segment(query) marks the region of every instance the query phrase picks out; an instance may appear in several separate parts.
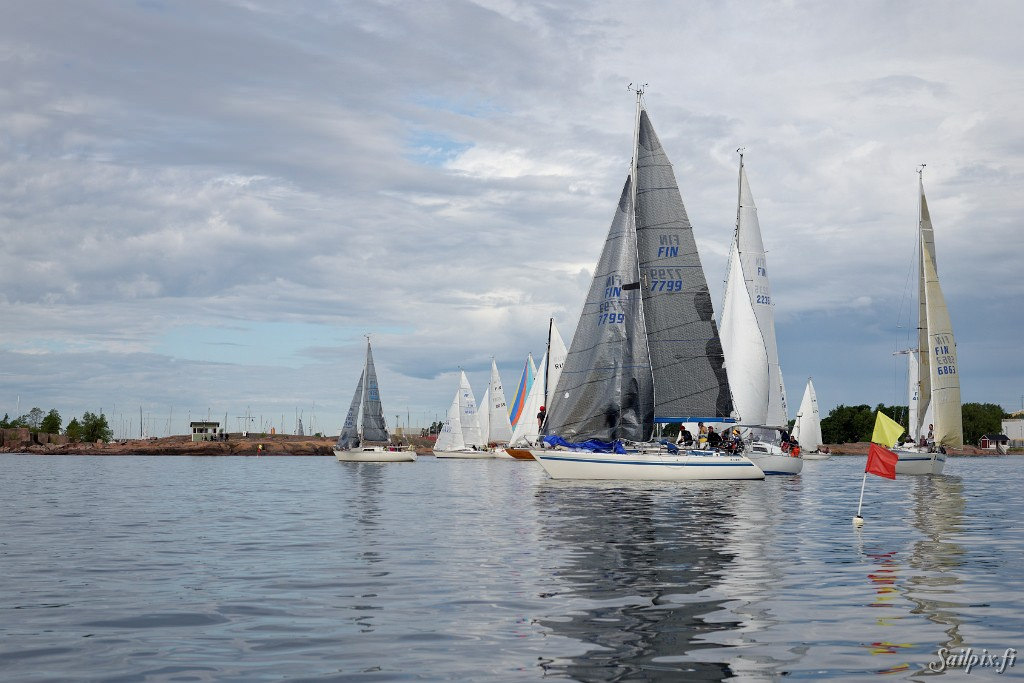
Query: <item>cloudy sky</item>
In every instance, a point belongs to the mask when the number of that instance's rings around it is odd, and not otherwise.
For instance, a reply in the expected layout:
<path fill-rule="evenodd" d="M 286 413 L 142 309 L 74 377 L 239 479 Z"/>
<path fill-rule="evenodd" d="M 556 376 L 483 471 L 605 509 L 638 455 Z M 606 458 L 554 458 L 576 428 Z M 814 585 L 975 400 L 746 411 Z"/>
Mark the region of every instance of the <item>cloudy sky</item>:
<path fill-rule="evenodd" d="M 917 324 L 912 303 L 918 164 L 927 163 L 924 180 L 935 227 L 939 270 L 957 336 L 963 399 L 1019 410 L 1024 399 L 1024 279 L 1021 275 L 1024 157 L 1024 46 L 1019 39 L 1024 7 L 1015 1 L 828 2 L 409 1 L 143 0 L 136 2 L 31 0 L 0 5 L 0 414 L 55 408 L 66 418 L 103 410 L 118 433 L 138 433 L 140 408 L 149 434 L 184 433 L 189 418 L 227 419 L 234 431 L 245 414 L 291 433 L 298 413 L 307 427 L 337 434 L 362 365 L 366 334 L 371 334 L 388 422 L 423 424 L 444 416 L 462 366 L 482 395 L 492 355 L 511 388 L 529 351 L 540 360 L 551 315 L 568 343 L 630 161 L 634 102 L 628 83 L 647 82 L 647 109 L 674 166 L 716 306 L 721 298 L 736 209 L 737 148 L 742 146 L 759 213 L 774 295 L 780 355 L 793 414 L 808 376 L 813 376 L 824 413 L 838 404 L 903 402 L 905 364 L 892 356 Z"/>

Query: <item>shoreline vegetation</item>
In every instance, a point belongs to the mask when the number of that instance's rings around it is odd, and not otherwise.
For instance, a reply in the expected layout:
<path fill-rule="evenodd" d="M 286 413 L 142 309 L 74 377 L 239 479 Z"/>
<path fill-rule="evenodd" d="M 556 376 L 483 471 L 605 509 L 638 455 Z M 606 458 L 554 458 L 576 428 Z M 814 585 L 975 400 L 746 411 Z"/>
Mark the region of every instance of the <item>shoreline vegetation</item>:
<path fill-rule="evenodd" d="M 0 446 L 0 453 L 22 453 L 42 455 L 97 455 L 128 456 L 132 455 L 193 456 L 242 455 L 251 456 L 332 456 L 337 437 L 294 436 L 277 434 L 255 435 L 229 434 L 227 440 L 193 442 L 189 435 L 88 443 L 37 443 L 25 432 L 25 438 L 6 440 Z M 832 455 L 864 456 L 868 453 L 869 443 L 828 444 Z M 949 456 L 998 455 L 995 451 L 966 446 L 960 449 L 950 449 Z M 430 439 L 415 436 L 412 440 L 418 455 L 432 455 Z M 1012 449 L 1010 454 L 1020 454 L 1019 449 Z"/>

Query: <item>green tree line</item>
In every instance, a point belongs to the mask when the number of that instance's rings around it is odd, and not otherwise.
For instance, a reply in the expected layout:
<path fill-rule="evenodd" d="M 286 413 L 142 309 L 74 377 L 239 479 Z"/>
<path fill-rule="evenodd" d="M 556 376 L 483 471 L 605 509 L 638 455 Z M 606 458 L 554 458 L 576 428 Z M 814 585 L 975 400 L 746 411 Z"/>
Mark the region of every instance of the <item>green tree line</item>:
<path fill-rule="evenodd" d="M 82 442 L 111 441 L 113 437 L 112 431 L 103 412 L 99 415 L 86 411 L 81 419 L 73 418 L 62 431 L 62 418 L 57 410 L 51 409 L 46 415 L 39 407 L 34 407 L 27 413 L 12 420 L 6 412 L 0 423 L 0 429 L 15 428 L 28 428 L 30 432 L 37 433 L 57 434 L 64 433 L 71 442 Z"/>
<path fill-rule="evenodd" d="M 828 416 L 821 420 L 822 438 L 825 443 L 837 444 L 869 441 L 873 432 L 876 410 L 880 411 L 906 427 L 908 418 L 908 406 L 887 406 L 880 404 L 874 408 L 867 405 L 848 406 L 840 405 L 831 410 Z M 1000 434 L 1002 429 L 1001 421 L 1009 416 L 999 405 L 988 403 L 966 403 L 962 405 L 964 444 L 977 444 L 983 434 Z"/>

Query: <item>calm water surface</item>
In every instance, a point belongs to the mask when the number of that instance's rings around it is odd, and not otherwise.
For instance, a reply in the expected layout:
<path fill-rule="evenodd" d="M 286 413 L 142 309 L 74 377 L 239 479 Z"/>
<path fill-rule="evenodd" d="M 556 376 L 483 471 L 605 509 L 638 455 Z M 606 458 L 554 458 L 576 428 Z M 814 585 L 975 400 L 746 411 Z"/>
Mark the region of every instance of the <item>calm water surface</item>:
<path fill-rule="evenodd" d="M 942 477 L 868 480 L 862 530 L 852 527 L 864 464 L 863 457 L 805 463 L 803 475 L 756 482 L 628 483 L 554 482 L 534 462 L 419 459 L 417 463 L 357 464 L 321 457 L 57 457 L 0 455 L 0 676 L 9 681 L 534 680 L 544 677 L 586 681 L 841 679 L 934 680 L 938 651 L 1024 649 L 1024 503 L 1021 458 L 951 458 Z M 976 666 L 970 680 L 992 678 L 996 671 Z M 949 669 L 946 680 L 963 680 L 963 669 Z M 1024 660 L 1002 676 L 1024 675 Z"/>

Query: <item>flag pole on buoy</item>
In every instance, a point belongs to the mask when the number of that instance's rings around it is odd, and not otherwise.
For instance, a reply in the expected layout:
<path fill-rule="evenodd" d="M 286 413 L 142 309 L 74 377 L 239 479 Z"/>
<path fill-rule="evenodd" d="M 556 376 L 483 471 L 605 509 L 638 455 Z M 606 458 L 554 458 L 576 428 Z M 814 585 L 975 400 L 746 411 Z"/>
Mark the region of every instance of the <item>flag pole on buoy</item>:
<path fill-rule="evenodd" d="M 861 512 L 867 476 L 868 472 L 889 479 L 895 479 L 895 468 L 899 456 L 888 448 L 896 443 L 904 431 L 902 426 L 880 411 L 877 411 L 875 423 L 865 469 L 857 512 L 851 522 L 856 526 L 861 526 L 864 522 Z"/>

